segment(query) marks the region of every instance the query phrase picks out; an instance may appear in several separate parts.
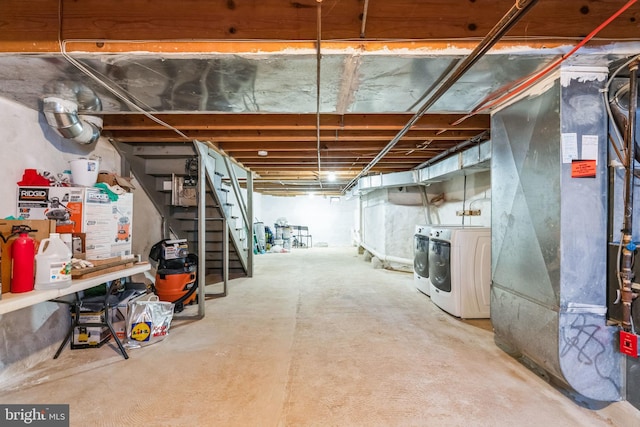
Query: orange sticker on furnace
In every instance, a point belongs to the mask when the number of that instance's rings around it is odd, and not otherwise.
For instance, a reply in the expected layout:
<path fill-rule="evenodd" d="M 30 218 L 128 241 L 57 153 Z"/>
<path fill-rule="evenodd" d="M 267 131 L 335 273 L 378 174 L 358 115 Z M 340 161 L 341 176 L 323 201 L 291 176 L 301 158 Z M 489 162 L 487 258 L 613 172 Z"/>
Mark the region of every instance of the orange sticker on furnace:
<path fill-rule="evenodd" d="M 573 159 L 571 165 L 571 178 L 596 178 L 596 160 L 577 160 Z"/>

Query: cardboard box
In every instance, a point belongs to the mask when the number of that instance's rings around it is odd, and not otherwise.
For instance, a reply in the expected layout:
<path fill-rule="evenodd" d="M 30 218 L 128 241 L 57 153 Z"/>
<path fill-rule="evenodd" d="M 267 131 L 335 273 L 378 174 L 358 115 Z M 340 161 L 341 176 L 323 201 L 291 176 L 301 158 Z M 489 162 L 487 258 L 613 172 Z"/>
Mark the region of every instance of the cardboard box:
<path fill-rule="evenodd" d="M 97 182 L 102 182 L 107 184 L 110 186 L 118 185 L 128 192 L 130 192 L 135 188 L 132 183 L 132 178 L 127 178 L 117 175 L 113 173 L 105 172 L 99 172 Z"/>
<path fill-rule="evenodd" d="M 110 201 L 107 194 L 96 188 L 87 188 L 85 194 L 84 223 L 86 259 L 104 259 L 128 255 L 132 253 L 132 244 L 133 193 L 127 193 L 119 196 L 117 201 Z"/>
<path fill-rule="evenodd" d="M 13 226 L 22 225 L 26 225 L 37 231 L 29 234 L 38 243 L 43 239 L 49 237 L 50 232 L 55 232 L 56 224 L 54 220 L 0 220 L 0 232 L 4 236 L 10 236 Z M 17 237 L 16 235 L 5 243 L 0 239 L 0 254 L 1 260 L 0 264 L 1 274 L 0 278 L 2 285 L 2 293 L 10 292 L 11 266 L 11 244 Z"/>
<path fill-rule="evenodd" d="M 23 187 L 18 187 L 16 216 L 31 220 L 39 220 L 46 219 L 56 221 L 56 232 L 61 233 L 78 233 L 83 232 L 83 207 L 85 195 L 85 187 Z"/>
<path fill-rule="evenodd" d="M 112 336 L 107 326 L 76 326 L 75 325 L 71 342 L 71 349 L 79 349 L 84 348 L 99 347 L 107 341 Z M 104 310 L 97 312 L 85 312 L 81 311 L 79 321 L 81 323 L 99 323 L 103 321 L 104 314 Z M 111 308 L 111 319 L 113 323 L 115 309 Z M 72 319 L 76 316 L 72 313 Z"/>
<path fill-rule="evenodd" d="M 111 201 L 106 193 L 97 188 L 83 187 L 18 187 L 17 208 L 17 214 L 29 220 L 40 219 L 46 219 L 55 220 L 56 227 L 55 231 L 61 233 L 72 233 L 76 236 L 84 232 L 83 245 L 86 259 L 102 259 L 116 257 L 131 254 L 132 225 L 133 209 L 133 193 L 127 193 L 119 196 L 118 201 Z"/>

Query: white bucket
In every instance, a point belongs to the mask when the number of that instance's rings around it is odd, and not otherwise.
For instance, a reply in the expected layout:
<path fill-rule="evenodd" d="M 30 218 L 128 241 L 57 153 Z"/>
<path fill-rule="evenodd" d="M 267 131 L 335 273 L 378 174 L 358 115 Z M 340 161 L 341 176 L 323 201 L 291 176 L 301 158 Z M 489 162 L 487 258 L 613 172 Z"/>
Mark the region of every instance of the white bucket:
<path fill-rule="evenodd" d="M 70 161 L 71 173 L 71 182 L 76 185 L 92 187 L 97 181 L 99 166 L 99 160 L 95 159 L 79 158 Z"/>

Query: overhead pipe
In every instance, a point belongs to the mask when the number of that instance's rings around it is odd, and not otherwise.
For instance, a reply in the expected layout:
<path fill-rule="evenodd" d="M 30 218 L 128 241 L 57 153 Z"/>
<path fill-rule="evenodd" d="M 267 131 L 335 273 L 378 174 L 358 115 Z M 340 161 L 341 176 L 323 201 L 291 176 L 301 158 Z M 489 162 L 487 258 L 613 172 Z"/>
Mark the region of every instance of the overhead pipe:
<path fill-rule="evenodd" d="M 490 49 L 537 3 L 537 0 L 518 0 L 511 8 L 467 57 L 462 61 L 447 79 L 422 106 L 398 133 L 366 167 L 344 187 L 343 193 L 353 186 L 358 180 L 361 177 L 367 173 L 382 159 L 426 112 L 433 105 Z"/>
<path fill-rule="evenodd" d="M 365 0 L 364 3 L 362 17 L 362 21 L 360 34 L 360 38 L 365 38 L 365 32 L 367 19 L 368 11 L 369 0 Z"/>
<path fill-rule="evenodd" d="M 320 128 L 321 124 L 320 119 L 320 112 L 321 104 L 320 99 L 321 93 L 320 89 L 321 73 L 321 29 L 322 7 L 322 0 L 316 0 L 317 4 L 317 23 L 316 68 L 316 131 L 317 153 L 318 179 L 319 186 L 322 191 L 323 187 L 322 185 L 321 164 L 321 145 Z"/>
<path fill-rule="evenodd" d="M 630 83 L 627 83 L 616 91 L 613 97 L 609 100 L 608 105 L 610 112 L 610 116 L 613 120 L 612 127 L 619 142 L 621 138 L 624 145 L 626 142 L 626 134 L 624 138 L 620 136 L 621 129 L 628 130 L 629 106 L 624 104 L 629 102 Z M 635 144 L 635 160 L 640 162 L 640 152 L 636 139 Z M 620 158 L 622 163 L 626 165 L 628 163 L 621 153 Z M 640 56 L 638 56 L 628 63 L 627 65 L 637 61 Z M 623 151 L 625 155 L 628 154 L 623 146 Z M 618 148 L 615 144 L 614 148 Z"/>
<path fill-rule="evenodd" d="M 75 102 L 60 98 L 54 97 L 48 97 L 43 99 L 43 111 L 48 124 L 52 127 L 63 137 L 74 141 L 81 144 L 91 144 L 97 141 L 100 135 L 103 123 L 101 118 L 95 116 L 81 115 L 78 114 L 78 107 Z"/>
<path fill-rule="evenodd" d="M 460 63 L 460 59 L 454 59 L 449 63 L 447 67 L 444 71 L 430 86 L 406 111 L 409 112 L 418 106 L 430 94 L 438 87 L 443 84 L 447 77 L 451 76 L 456 66 Z"/>
<path fill-rule="evenodd" d="M 562 63 L 585 45 L 603 29 L 630 7 L 638 0 L 630 0 L 591 32 L 567 53 L 543 69 L 532 76 L 522 80 L 514 87 L 512 86 L 505 91 L 500 92 L 496 98 L 486 100 L 476 107 L 468 114 L 454 122 L 454 125 L 459 124 L 465 120 L 479 113 L 490 109 L 507 101 L 531 86 Z"/>
<path fill-rule="evenodd" d="M 615 94 L 611 97 L 611 87 L 618 74 L 624 69 L 628 69 L 629 65 L 640 58 L 639 54 L 627 60 L 624 64 L 621 65 L 610 74 L 604 89 L 602 92 L 604 103 L 607 111 L 607 115 L 610 119 L 611 127 L 613 131 L 613 135 L 609 135 L 610 144 L 621 164 L 626 165 L 627 162 L 623 155 L 624 146 L 624 140 L 622 134 L 621 129 L 626 129 L 628 113 L 628 105 L 624 105 L 624 102 L 628 102 L 628 98 L 629 85 L 628 83 L 617 90 Z M 640 155 L 640 150 L 636 149 L 636 156 Z"/>
<path fill-rule="evenodd" d="M 629 94 L 629 113 L 625 135 L 625 148 L 627 152 L 627 163 L 625 171 L 624 194 L 624 216 L 622 233 L 623 235 L 621 243 L 622 249 L 621 271 L 622 291 L 621 297 L 622 307 L 622 328 L 626 331 L 631 331 L 632 327 L 631 322 L 631 306 L 633 297 L 632 286 L 633 273 L 632 268 L 635 249 L 635 245 L 632 240 L 633 199 L 634 185 L 635 153 L 635 131 L 638 89 L 637 85 L 638 67 L 640 63 L 636 58 L 629 66 L 630 71 Z"/>

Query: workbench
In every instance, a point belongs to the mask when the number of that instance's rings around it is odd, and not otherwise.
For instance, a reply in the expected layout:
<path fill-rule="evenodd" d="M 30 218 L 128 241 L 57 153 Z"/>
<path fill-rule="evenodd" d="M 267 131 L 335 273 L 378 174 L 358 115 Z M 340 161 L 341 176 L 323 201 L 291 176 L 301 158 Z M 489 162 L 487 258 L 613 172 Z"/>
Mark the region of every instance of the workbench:
<path fill-rule="evenodd" d="M 70 286 L 60 289 L 36 290 L 16 294 L 8 293 L 2 294 L 2 298 L 0 301 L 0 314 L 4 314 L 43 302 L 65 303 L 71 305 L 75 313 L 75 320 L 72 321 L 64 340 L 54 356 L 54 359 L 58 357 L 63 349 L 71 338 L 74 327 L 79 325 L 78 321 L 79 317 L 79 307 L 81 303 L 79 296 L 79 292 L 99 285 L 103 283 L 107 285 L 107 295 L 109 295 L 111 285 L 114 281 L 150 270 L 150 264 L 146 262 L 135 264 L 131 267 L 125 268 L 84 279 L 72 279 Z M 109 307 L 105 306 L 105 316 L 104 321 L 96 324 L 96 326 L 105 326 L 109 328 L 113 338 L 125 359 L 128 359 L 128 355 L 121 342 L 114 330 L 109 317 Z M 71 294 L 75 294 L 75 300 L 72 302 L 60 299 L 60 298 Z M 90 324 L 83 324 L 84 327 Z"/>
<path fill-rule="evenodd" d="M 131 267 L 85 279 L 73 279 L 70 286 L 60 289 L 36 290 L 23 293 L 3 293 L 0 300 L 0 314 L 4 314 L 43 302 L 57 299 L 61 297 L 79 292 L 107 282 L 145 272 L 150 270 L 150 263 L 138 263 Z"/>

